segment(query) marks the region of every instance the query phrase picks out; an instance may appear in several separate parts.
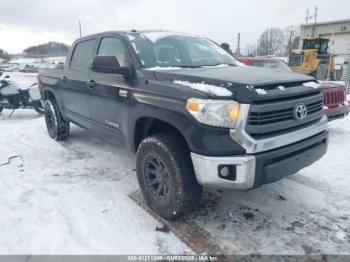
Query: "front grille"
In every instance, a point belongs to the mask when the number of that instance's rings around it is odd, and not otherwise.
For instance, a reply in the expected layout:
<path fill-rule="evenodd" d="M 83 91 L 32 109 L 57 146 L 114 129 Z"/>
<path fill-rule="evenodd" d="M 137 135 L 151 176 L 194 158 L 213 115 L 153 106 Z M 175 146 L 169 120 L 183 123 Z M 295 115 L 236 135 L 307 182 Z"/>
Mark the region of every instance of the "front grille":
<path fill-rule="evenodd" d="M 330 89 L 328 90 L 324 90 L 324 101 L 326 106 L 330 108 L 339 106 L 339 104 L 342 104 L 345 100 L 345 92 L 341 89 Z"/>
<path fill-rule="evenodd" d="M 282 101 L 284 102 L 271 102 L 264 104 L 252 105 L 250 109 L 249 116 L 247 121 L 246 130 L 248 134 L 257 139 L 261 139 L 294 131 L 313 124 L 323 117 L 323 95 L 319 93 L 315 95 L 297 99 Z M 294 115 L 295 107 L 300 104 L 306 105 L 308 113 L 306 118 L 302 120 L 297 120 Z"/>

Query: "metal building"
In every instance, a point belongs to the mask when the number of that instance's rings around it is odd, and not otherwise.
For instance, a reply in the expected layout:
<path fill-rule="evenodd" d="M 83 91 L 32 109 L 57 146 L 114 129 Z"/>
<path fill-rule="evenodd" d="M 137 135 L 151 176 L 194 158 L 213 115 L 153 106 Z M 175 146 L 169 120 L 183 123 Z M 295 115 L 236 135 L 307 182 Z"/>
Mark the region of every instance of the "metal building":
<path fill-rule="evenodd" d="M 347 68 L 349 68 L 350 56 L 350 19 L 346 19 L 342 20 L 339 20 L 324 22 L 304 24 L 300 25 L 301 33 L 301 37 L 299 45 L 300 49 L 302 45 L 302 39 L 313 38 L 321 37 L 330 39 L 330 47 L 329 51 L 336 55 L 336 60 L 338 60 L 338 63 L 342 63 L 344 69 L 343 80 L 345 80 L 347 75 Z"/>
<path fill-rule="evenodd" d="M 350 19 L 340 20 L 326 22 L 322 22 L 314 24 L 301 24 L 301 39 L 318 37 L 330 39 L 331 43 L 334 41 L 334 46 L 331 45 L 331 51 L 334 51 L 335 54 L 350 54 Z"/>

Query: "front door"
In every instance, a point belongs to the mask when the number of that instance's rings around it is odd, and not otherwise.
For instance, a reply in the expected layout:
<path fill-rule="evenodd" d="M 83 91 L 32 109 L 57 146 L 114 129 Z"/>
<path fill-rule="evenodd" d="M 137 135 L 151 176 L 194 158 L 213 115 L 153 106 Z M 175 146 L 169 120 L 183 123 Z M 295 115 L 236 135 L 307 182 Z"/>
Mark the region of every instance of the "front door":
<path fill-rule="evenodd" d="M 90 112 L 90 116 L 95 128 L 97 131 L 112 135 L 117 137 L 117 142 L 124 144 L 126 140 L 124 131 L 127 130 L 127 113 L 130 95 L 130 87 L 123 75 L 111 73 L 107 73 L 91 72 L 89 76 L 88 83 L 87 99 Z M 105 56 L 116 56 L 119 62 L 120 66 L 128 66 L 130 60 L 125 46 L 121 39 L 115 36 L 107 36 L 101 38 L 96 55 Z"/>

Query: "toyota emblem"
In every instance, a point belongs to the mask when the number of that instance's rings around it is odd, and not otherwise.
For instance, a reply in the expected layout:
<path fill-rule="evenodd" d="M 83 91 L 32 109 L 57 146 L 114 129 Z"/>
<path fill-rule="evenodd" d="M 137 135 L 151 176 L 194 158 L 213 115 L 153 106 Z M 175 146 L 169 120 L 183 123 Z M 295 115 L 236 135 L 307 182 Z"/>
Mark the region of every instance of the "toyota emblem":
<path fill-rule="evenodd" d="M 294 117 L 298 120 L 304 120 L 302 119 L 306 118 L 308 112 L 307 109 L 306 105 L 302 104 L 295 106 L 294 115 Z"/>

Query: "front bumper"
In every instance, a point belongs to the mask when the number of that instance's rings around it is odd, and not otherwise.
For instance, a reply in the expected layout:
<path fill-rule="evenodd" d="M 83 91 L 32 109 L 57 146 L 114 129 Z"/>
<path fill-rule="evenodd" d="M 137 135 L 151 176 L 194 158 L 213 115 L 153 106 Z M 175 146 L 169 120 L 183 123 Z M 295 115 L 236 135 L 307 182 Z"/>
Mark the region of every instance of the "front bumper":
<path fill-rule="evenodd" d="M 339 107 L 331 108 L 327 108 L 324 110 L 326 115 L 328 118 L 328 120 L 332 120 L 345 117 L 350 111 L 350 102 L 347 102 L 347 104 L 341 105 L 337 106 Z"/>
<path fill-rule="evenodd" d="M 216 157 L 204 156 L 193 153 L 191 155 L 197 180 L 202 185 L 207 187 L 224 188 L 228 188 L 242 190 L 246 190 L 258 187 L 264 184 L 276 181 L 286 176 L 296 173 L 301 169 L 310 165 L 322 157 L 326 153 L 328 144 L 328 131 L 324 131 L 307 139 L 294 144 L 277 149 L 262 153 L 249 155 L 226 157 Z M 220 165 L 236 165 L 236 175 L 234 180 L 223 179 L 219 177 L 218 170 Z"/>

